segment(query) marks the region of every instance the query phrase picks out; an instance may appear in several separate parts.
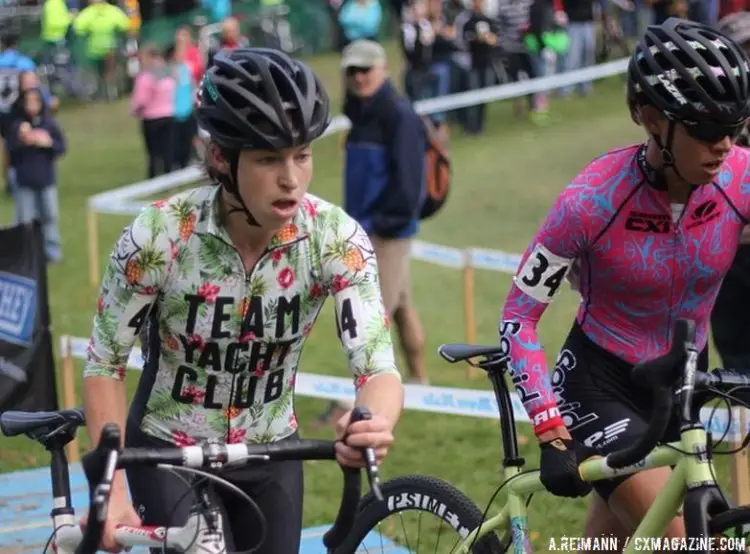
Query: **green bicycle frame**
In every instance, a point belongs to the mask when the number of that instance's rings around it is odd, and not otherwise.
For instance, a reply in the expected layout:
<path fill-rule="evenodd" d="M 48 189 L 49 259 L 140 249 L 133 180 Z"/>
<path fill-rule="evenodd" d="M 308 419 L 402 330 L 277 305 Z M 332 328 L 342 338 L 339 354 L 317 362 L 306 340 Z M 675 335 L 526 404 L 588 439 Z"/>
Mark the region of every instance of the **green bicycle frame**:
<path fill-rule="evenodd" d="M 656 448 L 645 458 L 636 464 L 619 469 L 608 468 L 604 457 L 589 458 L 578 467 L 584 481 L 592 482 L 660 467 L 676 466 L 666 484 L 631 537 L 623 553 L 645 552 L 642 547 L 646 538 L 663 536 L 668 524 L 679 512 L 686 490 L 690 487 L 715 482 L 713 464 L 706 454 L 706 431 L 702 428 L 683 431 L 680 441 Z M 455 549 L 456 554 L 469 554 L 471 544 L 491 532 L 496 532 L 505 544 L 510 533 L 513 554 L 532 554 L 528 530 L 526 503 L 531 494 L 545 490 L 539 479 L 539 472 L 522 472 L 521 467 L 504 467 L 507 496 L 507 501 L 500 512 L 472 531 Z M 688 457 L 676 449 L 697 454 Z M 604 541 L 616 541 L 616 538 L 603 538 Z"/>

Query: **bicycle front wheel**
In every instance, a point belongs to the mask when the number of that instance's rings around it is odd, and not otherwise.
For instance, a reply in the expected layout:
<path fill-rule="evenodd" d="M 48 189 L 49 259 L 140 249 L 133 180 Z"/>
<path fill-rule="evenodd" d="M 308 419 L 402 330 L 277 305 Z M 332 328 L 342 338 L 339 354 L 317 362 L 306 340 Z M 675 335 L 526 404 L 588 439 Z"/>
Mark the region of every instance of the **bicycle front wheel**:
<path fill-rule="evenodd" d="M 336 554 L 388 552 L 402 554 L 424 552 L 447 554 L 453 552 L 456 547 L 471 531 L 479 526 L 483 515 L 479 508 L 460 491 L 447 482 L 428 476 L 413 475 L 397 478 L 381 485 L 385 502 L 380 502 L 370 493 L 361 500 L 357 517 L 351 532 L 342 546 L 336 550 Z M 497 554 L 503 551 L 497 534 L 491 533 L 475 543 L 472 549 L 472 554 Z"/>

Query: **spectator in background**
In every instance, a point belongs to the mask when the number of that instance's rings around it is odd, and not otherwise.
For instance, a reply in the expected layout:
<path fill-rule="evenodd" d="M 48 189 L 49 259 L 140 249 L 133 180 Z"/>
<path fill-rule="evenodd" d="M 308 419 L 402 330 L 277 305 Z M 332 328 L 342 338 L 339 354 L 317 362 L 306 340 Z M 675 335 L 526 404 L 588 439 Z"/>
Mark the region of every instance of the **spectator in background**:
<path fill-rule="evenodd" d="M 147 177 L 151 178 L 172 171 L 174 148 L 174 117 L 176 80 L 156 46 L 150 43 L 141 49 L 141 70 L 137 76 L 131 101 L 131 112 L 142 121 L 142 131 L 147 157 Z"/>
<path fill-rule="evenodd" d="M 687 17 L 688 13 L 688 5 L 686 0 L 648 0 L 653 14 L 653 23 L 659 25 L 665 22 L 668 18 L 673 16 L 683 18 Z"/>
<path fill-rule="evenodd" d="M 566 72 L 580 69 L 594 65 L 596 61 L 596 33 L 593 0 L 563 0 L 563 8 L 568 20 L 567 29 L 569 40 L 568 51 L 564 59 L 564 68 Z M 592 84 L 591 80 L 575 85 L 580 95 L 585 96 L 591 91 Z M 569 96 L 573 90 L 573 85 L 562 89 L 562 96 Z"/>
<path fill-rule="evenodd" d="M 565 26 L 567 22 L 567 17 L 559 0 L 533 0 L 529 10 L 529 25 L 523 34 L 523 39 L 532 61 L 534 76 L 538 78 L 553 75 L 560 66 L 568 49 L 569 41 Z M 536 94 L 534 98 L 535 106 L 532 119 L 537 123 L 543 123 L 547 121 L 549 92 L 545 91 Z"/>
<path fill-rule="evenodd" d="M 14 107 L 16 115 L 6 134 L 7 148 L 10 154 L 10 163 L 15 173 L 15 188 L 13 193 L 16 213 L 16 223 L 27 223 L 37 219 L 42 223 L 45 245 L 45 254 L 48 262 L 59 262 L 62 257 L 61 241 L 59 227 L 59 208 L 58 203 L 56 161 L 66 150 L 65 138 L 59 126 L 49 112 L 38 89 L 24 91 L 19 97 Z"/>
<path fill-rule="evenodd" d="M 449 23 L 443 13 L 441 0 L 428 0 L 428 17 L 435 35 L 435 41 L 432 52 L 432 60 L 430 66 L 430 73 L 434 76 L 435 82 L 434 92 L 436 96 L 444 96 L 450 94 L 452 82 L 452 64 L 451 57 L 456 48 L 454 43 L 456 35 L 453 25 Z M 443 111 L 430 115 L 431 119 L 440 133 L 447 134 L 449 128 L 445 125 L 446 115 Z"/>
<path fill-rule="evenodd" d="M 450 56 L 453 50 L 454 29 L 446 24 L 441 16 L 439 0 L 431 3 L 438 6 L 429 6 L 427 0 L 413 0 L 411 4 L 405 8 L 403 21 L 401 25 L 401 43 L 405 58 L 405 92 L 412 102 L 450 94 L 451 78 Z M 429 115 L 438 132 L 447 133 L 447 126 L 443 125 L 446 119 L 445 112 Z"/>
<path fill-rule="evenodd" d="M 116 52 L 120 35 L 129 33 L 131 26 L 130 18 L 123 10 L 102 0 L 89 0 L 89 5 L 80 12 L 73 22 L 73 28 L 76 34 L 87 39 L 85 48 L 87 60 L 96 67 L 100 82 L 99 96 L 108 99 L 115 99 L 118 95 L 114 81 L 114 77 L 116 66 Z"/>
<path fill-rule="evenodd" d="M 241 34 L 241 29 L 239 20 L 235 17 L 230 16 L 223 20 L 220 44 L 222 49 L 230 49 L 250 47 L 248 39 Z"/>
<path fill-rule="evenodd" d="M 218 43 L 217 44 L 214 40 L 209 50 L 208 60 L 207 65 L 211 65 L 214 56 L 216 52 L 222 49 L 227 49 L 244 48 L 249 46 L 249 40 L 241 34 L 240 22 L 236 17 L 230 16 L 225 19 L 222 23 L 222 27 Z"/>
<path fill-rule="evenodd" d="M 44 0 L 41 15 L 41 38 L 43 42 L 43 49 L 45 57 L 49 57 L 52 52 L 60 45 L 64 43 L 70 27 L 73 17 L 65 0 Z"/>
<path fill-rule="evenodd" d="M 59 107 L 59 98 L 52 95 L 48 87 L 41 84 L 38 74 L 34 71 L 24 71 L 19 75 L 20 93 L 33 89 L 38 89 L 42 95 L 45 105 L 52 113 L 56 112 Z"/>
<path fill-rule="evenodd" d="M 209 13 L 210 23 L 214 23 L 225 20 L 227 18 L 231 15 L 231 0 L 201 0 L 201 7 Z"/>
<path fill-rule="evenodd" d="M 37 68 L 33 60 L 20 52 L 17 48 L 19 37 L 14 33 L 8 33 L 0 38 L 2 51 L 0 55 L 0 79 L 2 83 L 0 90 L 0 135 L 4 140 L 6 131 L 12 120 L 12 110 L 19 96 L 21 74 L 26 71 L 34 72 Z M 6 148 L 4 149 L 3 170 L 6 186 L 6 194 L 12 194 L 14 184 L 13 173 L 10 164 L 9 155 Z"/>
<path fill-rule="evenodd" d="M 189 65 L 183 60 L 182 54 L 172 45 L 167 48 L 165 56 L 175 78 L 174 117 L 174 143 L 173 165 L 175 169 L 181 169 L 188 166 L 193 148 L 193 142 L 197 134 L 197 124 L 193 112 L 196 87 Z"/>
<path fill-rule="evenodd" d="M 343 47 L 356 40 L 363 39 L 377 41 L 378 34 L 382 20 L 382 8 L 379 0 L 345 0 L 339 11 L 338 17 L 344 36 Z"/>
<path fill-rule="evenodd" d="M 411 242 L 419 227 L 419 215 L 424 198 L 424 156 L 426 140 L 423 124 L 407 99 L 399 95 L 395 87 L 388 77 L 386 53 L 382 45 L 375 41 L 358 40 L 349 44 L 342 52 L 342 62 L 347 88 L 343 111 L 352 123 L 346 139 L 344 178 L 344 210 L 368 232 L 378 264 L 380 285 L 386 312 L 396 326 L 412 382 L 427 383 L 424 355 L 424 333 L 419 315 L 412 301 L 409 268 Z M 335 421 L 350 408 L 342 402 L 332 402 L 320 421 Z"/>
<path fill-rule="evenodd" d="M 123 0 L 122 3 L 123 8 L 130 21 L 130 25 L 129 32 L 132 37 L 138 36 L 142 23 L 141 15 L 140 11 L 139 0 Z"/>
<path fill-rule="evenodd" d="M 430 72 L 430 68 L 436 36 L 431 23 L 427 17 L 428 13 L 426 0 L 413 0 L 405 9 L 401 28 L 401 45 L 405 60 L 404 82 L 406 95 L 413 101 L 435 96 L 434 76 Z"/>
<path fill-rule="evenodd" d="M 468 87 L 472 90 L 480 89 L 489 86 L 495 82 L 495 73 L 492 64 L 493 47 L 498 46 L 498 37 L 491 30 L 491 19 L 484 14 L 484 0 L 472 0 L 472 12 L 462 29 L 463 36 L 462 41 L 467 47 L 471 60 L 471 68 L 468 74 Z M 479 135 L 484 131 L 485 117 L 485 104 L 481 103 L 474 106 L 467 107 L 465 126 L 465 131 L 472 135 Z"/>
<path fill-rule="evenodd" d="M 194 44 L 191 29 L 187 26 L 183 26 L 176 31 L 175 38 L 175 57 L 182 63 L 187 64 L 193 80 L 193 84 L 197 87 L 199 84 L 205 69 L 201 53 L 198 47 Z"/>
<path fill-rule="evenodd" d="M 530 8 L 533 0 L 509 0 L 499 6 L 498 20 L 499 27 L 498 32 L 501 49 L 506 55 L 507 71 L 509 78 L 516 83 L 524 78 L 530 79 L 535 77 L 532 59 L 523 41 L 523 32 L 529 25 Z M 523 107 L 521 98 L 516 98 L 513 103 L 517 115 L 522 113 Z M 534 95 L 528 95 L 529 108 L 533 113 L 536 109 Z"/>

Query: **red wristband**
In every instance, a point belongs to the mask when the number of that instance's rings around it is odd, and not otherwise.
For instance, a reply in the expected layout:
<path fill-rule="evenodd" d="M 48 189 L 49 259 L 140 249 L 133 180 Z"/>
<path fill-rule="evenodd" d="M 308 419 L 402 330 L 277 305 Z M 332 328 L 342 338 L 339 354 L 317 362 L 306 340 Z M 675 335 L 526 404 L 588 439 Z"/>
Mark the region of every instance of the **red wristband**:
<path fill-rule="evenodd" d="M 559 427 L 566 427 L 557 406 L 548 406 L 536 411 L 532 414 L 529 414 L 533 427 L 535 436 L 538 436 L 552 429 Z"/>

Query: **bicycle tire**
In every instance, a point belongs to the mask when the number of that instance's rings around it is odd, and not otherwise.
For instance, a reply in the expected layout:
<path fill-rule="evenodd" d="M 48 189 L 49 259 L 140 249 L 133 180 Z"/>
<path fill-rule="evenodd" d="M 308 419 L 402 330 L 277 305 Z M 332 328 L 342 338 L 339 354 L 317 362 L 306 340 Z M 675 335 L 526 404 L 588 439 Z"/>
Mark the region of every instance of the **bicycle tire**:
<path fill-rule="evenodd" d="M 420 511 L 430 513 L 441 519 L 458 532 L 458 530 L 447 517 L 450 512 L 455 516 L 460 526 L 466 527 L 470 531 L 479 526 L 483 513 L 470 499 L 450 483 L 430 476 L 412 475 L 394 479 L 380 485 L 385 502 L 379 502 L 370 491 L 361 501 L 353 527 L 347 538 L 341 546 L 335 550 L 335 554 L 353 554 L 364 539 L 382 520 L 394 514 L 404 511 Z M 496 534 L 491 533 L 475 543 L 472 554 L 498 554 L 503 552 L 500 541 Z M 424 502 L 417 506 L 410 505 L 399 507 L 392 501 L 393 508 L 389 508 L 389 499 L 400 494 L 426 496 L 435 501 L 426 507 Z M 428 506 L 444 505 L 443 516 L 431 511 Z"/>

